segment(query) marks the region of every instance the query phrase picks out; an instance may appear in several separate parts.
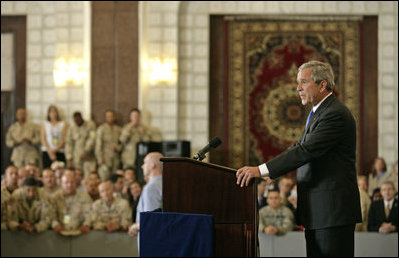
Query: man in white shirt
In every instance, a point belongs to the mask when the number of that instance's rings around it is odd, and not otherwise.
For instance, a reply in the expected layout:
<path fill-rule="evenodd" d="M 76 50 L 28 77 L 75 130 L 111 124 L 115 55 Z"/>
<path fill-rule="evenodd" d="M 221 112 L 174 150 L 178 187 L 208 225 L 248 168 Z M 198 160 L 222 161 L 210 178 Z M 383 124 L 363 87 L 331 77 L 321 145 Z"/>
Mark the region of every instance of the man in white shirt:
<path fill-rule="evenodd" d="M 144 173 L 144 177 L 148 183 L 144 186 L 137 208 L 136 223 L 130 226 L 128 233 L 132 236 L 136 236 L 140 229 L 140 212 L 152 211 L 159 208 L 162 208 L 162 163 L 160 160 L 164 156 L 160 153 L 156 152 L 152 152 L 147 154 L 144 160 L 144 164 L 142 166 Z"/>

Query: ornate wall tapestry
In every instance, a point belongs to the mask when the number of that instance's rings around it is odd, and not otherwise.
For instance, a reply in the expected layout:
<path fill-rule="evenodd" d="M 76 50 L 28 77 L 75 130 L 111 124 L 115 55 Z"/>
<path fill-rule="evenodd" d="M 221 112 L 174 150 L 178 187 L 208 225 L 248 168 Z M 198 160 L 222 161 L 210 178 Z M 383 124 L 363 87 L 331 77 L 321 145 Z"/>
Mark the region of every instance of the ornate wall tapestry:
<path fill-rule="evenodd" d="M 307 20 L 290 20 L 286 21 L 270 20 L 234 20 L 229 22 L 228 40 L 229 88 L 229 160 L 232 167 L 237 168 L 243 165 L 258 165 L 277 155 L 298 140 L 303 131 L 310 108 L 302 106 L 297 90 L 296 78 L 298 67 L 305 62 L 312 60 L 329 62 L 334 69 L 336 86 L 334 93 L 352 112 L 357 122 L 358 142 L 357 152 L 359 157 L 359 125 L 360 121 L 359 94 L 359 21 Z"/>

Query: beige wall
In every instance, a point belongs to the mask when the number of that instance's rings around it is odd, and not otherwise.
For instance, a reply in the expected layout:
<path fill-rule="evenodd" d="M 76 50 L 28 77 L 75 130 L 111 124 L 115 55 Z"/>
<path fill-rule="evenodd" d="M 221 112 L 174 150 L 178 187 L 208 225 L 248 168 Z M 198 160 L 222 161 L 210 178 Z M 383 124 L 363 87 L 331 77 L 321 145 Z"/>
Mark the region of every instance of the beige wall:
<path fill-rule="evenodd" d="M 84 117 L 89 118 L 90 109 L 90 87 L 87 81 L 79 85 L 73 85 L 65 87 L 55 87 L 53 77 L 53 71 L 55 62 L 59 57 L 72 58 L 78 58 L 88 62 L 90 53 L 85 50 L 89 47 L 90 33 L 88 25 L 90 20 L 89 7 L 88 2 L 78 1 L 1 1 L 1 15 L 27 15 L 27 64 L 26 103 L 30 120 L 40 123 L 45 119 L 47 109 L 50 104 L 55 104 L 59 107 L 69 122 L 72 122 L 71 116 L 74 111 L 82 111 Z"/>
<path fill-rule="evenodd" d="M 297 1 L 220 1 L 206 2 L 202 1 L 166 2 L 142 1 L 140 5 L 140 59 L 142 65 L 145 60 L 157 57 L 173 58 L 177 60 L 179 73 L 177 82 L 167 85 L 149 83 L 146 79 L 145 69 L 141 68 L 140 75 L 139 101 L 146 122 L 160 128 L 166 140 L 184 139 L 192 141 L 192 153 L 197 151 L 214 135 L 208 135 L 209 27 L 209 15 L 213 14 L 318 15 L 378 15 L 379 46 L 378 53 L 378 108 L 378 154 L 386 159 L 390 165 L 398 158 L 398 33 L 398 3 L 391 1 L 378 2 L 374 1 L 321 1 L 317 2 Z M 60 106 L 68 117 L 76 110 L 82 110 L 87 119 L 90 112 L 90 89 L 88 81 L 83 85 L 61 88 L 55 88 L 52 77 L 53 66 L 56 58 L 63 55 L 80 57 L 88 61 L 90 53 L 84 50 L 89 45 L 90 33 L 87 24 L 90 20 L 89 4 L 85 2 L 46 2 L 42 1 L 28 2 L 1 1 L 1 13 L 9 15 L 22 14 L 28 16 L 27 53 L 27 106 L 34 121 L 41 122 L 44 118 L 48 105 L 54 103 Z"/>

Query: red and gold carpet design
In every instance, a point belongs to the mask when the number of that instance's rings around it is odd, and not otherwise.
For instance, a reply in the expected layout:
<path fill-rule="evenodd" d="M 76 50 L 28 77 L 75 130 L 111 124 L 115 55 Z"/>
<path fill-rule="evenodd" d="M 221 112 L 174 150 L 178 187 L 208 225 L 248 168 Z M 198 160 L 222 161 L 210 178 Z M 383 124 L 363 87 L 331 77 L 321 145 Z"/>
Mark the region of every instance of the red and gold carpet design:
<path fill-rule="evenodd" d="M 237 20 L 229 22 L 229 112 L 229 162 L 232 167 L 237 168 L 243 165 L 256 165 L 264 162 L 277 155 L 298 140 L 303 130 L 310 107 L 303 107 L 296 89 L 296 78 L 298 67 L 305 62 L 312 60 L 318 60 L 328 62 L 332 65 L 335 75 L 336 87 L 334 91 L 337 97 L 347 105 L 354 115 L 357 121 L 359 117 L 359 64 L 358 21 L 276 21 Z"/>

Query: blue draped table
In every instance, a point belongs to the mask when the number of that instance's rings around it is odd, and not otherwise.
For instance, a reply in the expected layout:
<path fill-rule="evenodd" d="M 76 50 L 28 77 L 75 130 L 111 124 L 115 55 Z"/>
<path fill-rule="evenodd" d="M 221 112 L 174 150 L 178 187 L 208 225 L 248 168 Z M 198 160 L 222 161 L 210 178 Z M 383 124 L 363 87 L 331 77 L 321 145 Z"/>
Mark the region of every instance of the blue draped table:
<path fill-rule="evenodd" d="M 209 215 L 191 214 L 164 212 L 142 212 L 140 215 L 140 246 L 139 251 L 141 257 L 211 257 L 214 253 L 214 223 L 213 216 Z"/>

